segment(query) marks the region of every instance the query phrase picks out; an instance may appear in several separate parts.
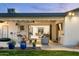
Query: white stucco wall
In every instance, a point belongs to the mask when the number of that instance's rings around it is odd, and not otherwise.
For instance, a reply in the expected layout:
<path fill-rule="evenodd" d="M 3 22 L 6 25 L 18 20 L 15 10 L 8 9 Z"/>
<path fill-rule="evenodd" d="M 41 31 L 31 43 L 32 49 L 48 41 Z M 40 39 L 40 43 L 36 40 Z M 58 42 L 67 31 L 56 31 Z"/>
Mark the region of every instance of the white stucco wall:
<path fill-rule="evenodd" d="M 72 17 L 66 16 L 68 17 L 65 17 L 64 32 L 64 36 L 63 45 L 69 46 L 73 46 L 78 44 L 79 42 L 79 12 L 78 12 L 74 14 L 76 15 Z"/>

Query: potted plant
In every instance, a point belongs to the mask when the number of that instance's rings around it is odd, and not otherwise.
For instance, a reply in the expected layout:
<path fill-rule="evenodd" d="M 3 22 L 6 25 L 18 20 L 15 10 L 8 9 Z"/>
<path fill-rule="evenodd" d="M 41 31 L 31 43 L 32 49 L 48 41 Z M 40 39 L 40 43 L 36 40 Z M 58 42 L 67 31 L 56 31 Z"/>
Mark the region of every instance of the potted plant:
<path fill-rule="evenodd" d="M 21 41 L 20 46 L 21 49 L 26 49 L 26 42 L 25 41 Z"/>
<path fill-rule="evenodd" d="M 14 49 L 15 48 L 16 42 L 14 40 L 10 40 L 8 43 L 8 48 L 10 49 Z"/>
<path fill-rule="evenodd" d="M 35 49 L 36 47 L 36 39 L 32 44 L 32 48 Z"/>

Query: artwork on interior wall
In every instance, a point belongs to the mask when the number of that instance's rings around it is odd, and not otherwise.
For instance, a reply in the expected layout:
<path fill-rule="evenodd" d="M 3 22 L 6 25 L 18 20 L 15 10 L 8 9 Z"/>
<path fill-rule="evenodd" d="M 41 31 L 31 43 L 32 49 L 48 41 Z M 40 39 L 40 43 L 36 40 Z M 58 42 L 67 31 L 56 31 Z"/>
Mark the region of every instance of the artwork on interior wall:
<path fill-rule="evenodd" d="M 24 31 L 24 26 L 22 24 L 20 27 L 21 32 L 23 29 Z"/>
<path fill-rule="evenodd" d="M 44 28 L 42 27 L 38 27 L 38 35 L 40 35 L 44 33 Z"/>

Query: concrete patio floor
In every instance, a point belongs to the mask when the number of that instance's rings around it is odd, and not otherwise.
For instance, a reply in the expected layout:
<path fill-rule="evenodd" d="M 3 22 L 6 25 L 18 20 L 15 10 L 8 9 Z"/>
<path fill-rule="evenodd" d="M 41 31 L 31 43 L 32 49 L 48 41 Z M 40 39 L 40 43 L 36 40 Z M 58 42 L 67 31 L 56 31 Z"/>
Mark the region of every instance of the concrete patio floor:
<path fill-rule="evenodd" d="M 56 50 L 61 51 L 61 50 L 66 51 L 72 51 L 79 52 L 79 48 L 71 47 L 67 47 L 60 44 L 55 44 L 50 42 L 49 45 L 46 45 L 36 44 L 37 49 L 35 50 L 39 50 L 38 48 L 39 46 L 40 50 Z M 24 50 L 26 50 L 33 49 L 28 47 L 32 47 L 32 44 L 27 43 L 27 48 Z M 3 48 L 3 50 L 9 49 L 8 50 L 10 49 L 7 48 Z M 15 48 L 14 50 L 19 49 L 21 48 Z M 17 44 L 18 46 L 19 47 L 19 44 Z M 0 50 L 2 50 L 1 48 Z"/>
<path fill-rule="evenodd" d="M 60 50 L 67 51 L 72 51 L 79 52 L 79 46 L 78 48 L 72 47 L 62 46 L 64 45 L 59 44 L 55 44 L 50 42 L 49 45 L 41 45 L 41 49 L 44 50 L 57 50 L 62 51 Z"/>
<path fill-rule="evenodd" d="M 57 51 L 55 50 L 60 51 L 70 51 L 79 52 L 79 48 L 71 48 L 60 45 L 54 45 L 50 46 L 44 45 L 40 48 L 43 50 L 53 50 Z"/>
<path fill-rule="evenodd" d="M 51 50 L 56 51 L 56 50 L 59 51 L 70 51 L 79 52 L 79 48 L 73 48 L 60 45 L 41 45 L 37 44 L 36 47 L 36 49 L 34 49 L 34 50 Z M 13 49 L 9 49 L 7 48 L 9 47 L 0 49 L 1 50 L 16 50 L 16 49 L 20 50 L 20 47 Z M 32 45 L 27 45 L 27 48 L 26 49 L 22 49 L 25 50 L 33 50 L 33 49 L 32 49 Z"/>

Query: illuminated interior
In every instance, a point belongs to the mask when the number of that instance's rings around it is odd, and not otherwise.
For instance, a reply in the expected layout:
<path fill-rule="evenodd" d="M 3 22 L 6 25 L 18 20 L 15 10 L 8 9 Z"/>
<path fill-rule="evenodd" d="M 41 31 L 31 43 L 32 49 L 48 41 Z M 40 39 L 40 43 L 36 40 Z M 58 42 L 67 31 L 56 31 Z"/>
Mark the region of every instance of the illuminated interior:
<path fill-rule="evenodd" d="M 30 32 L 29 36 L 31 37 L 28 38 L 32 39 L 36 39 L 40 42 L 37 43 L 41 43 L 41 37 L 43 34 L 47 34 L 50 35 L 50 25 L 30 25 L 29 28 L 29 34 Z M 49 37 L 50 39 L 50 36 Z"/>

